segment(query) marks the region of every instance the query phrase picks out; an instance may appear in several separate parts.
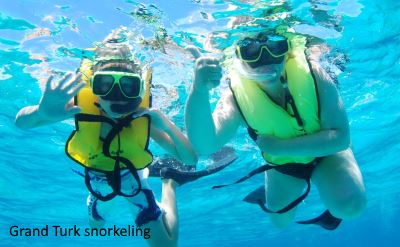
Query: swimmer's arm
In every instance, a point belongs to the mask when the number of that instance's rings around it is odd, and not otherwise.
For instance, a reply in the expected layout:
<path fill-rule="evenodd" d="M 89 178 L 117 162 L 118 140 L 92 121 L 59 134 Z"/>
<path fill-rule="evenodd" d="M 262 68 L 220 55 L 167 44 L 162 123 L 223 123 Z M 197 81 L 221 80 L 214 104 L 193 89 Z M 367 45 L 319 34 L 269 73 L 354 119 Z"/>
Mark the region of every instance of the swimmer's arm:
<path fill-rule="evenodd" d="M 61 80 L 54 82 L 52 81 L 53 77 L 51 76 L 46 80 L 44 91 L 39 104 L 34 106 L 29 106 L 22 109 L 18 112 L 15 121 L 16 126 L 22 129 L 28 129 L 62 121 L 80 112 L 80 108 L 74 105 L 74 96 L 86 85 L 81 80 L 81 73 L 75 74 L 70 72 L 65 74 Z"/>
<path fill-rule="evenodd" d="M 66 115 L 64 119 L 47 119 L 44 115 L 40 110 L 38 105 L 35 105 L 31 106 L 27 106 L 23 108 L 17 113 L 15 121 L 15 125 L 19 128 L 25 130 L 38 127 L 47 125 L 62 121 L 70 117 Z M 74 101 L 72 98 L 71 100 L 67 105 L 68 109 L 69 108 L 74 106 Z"/>
<path fill-rule="evenodd" d="M 348 148 L 350 144 L 349 124 L 345 109 L 337 88 L 325 71 L 317 65 L 313 63 L 313 70 L 316 78 L 318 89 L 320 104 L 321 120 L 320 118 L 321 130 L 313 134 L 301 136 L 296 138 L 285 140 L 270 137 L 262 138 L 258 138 L 257 143 L 264 152 L 277 155 L 300 156 L 304 156 L 321 157 L 333 154 Z"/>
<path fill-rule="evenodd" d="M 150 128 L 150 132 L 151 138 L 165 150 L 169 153 L 173 155 L 176 159 L 185 164 L 190 165 L 197 165 L 198 158 L 192 146 L 186 137 L 173 123 L 164 116 L 163 117 L 164 123 L 162 127 L 158 126 L 152 123 Z"/>
<path fill-rule="evenodd" d="M 243 122 L 242 118 L 235 104 L 233 96 L 229 89 L 218 102 L 215 110 L 212 115 L 209 100 L 209 93 L 204 91 L 198 90 L 192 88 L 186 105 L 185 114 L 185 120 L 188 136 L 196 151 L 200 154 L 210 154 L 216 152 L 224 145 L 235 135 L 238 128 Z"/>

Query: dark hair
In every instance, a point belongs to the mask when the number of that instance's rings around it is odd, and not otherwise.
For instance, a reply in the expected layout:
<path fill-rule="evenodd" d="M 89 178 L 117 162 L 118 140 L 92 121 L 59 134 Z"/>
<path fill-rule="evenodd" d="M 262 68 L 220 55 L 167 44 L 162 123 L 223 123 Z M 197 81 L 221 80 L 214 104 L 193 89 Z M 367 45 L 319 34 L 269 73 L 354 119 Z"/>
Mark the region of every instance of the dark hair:
<path fill-rule="evenodd" d="M 141 67 L 138 62 L 134 60 L 130 48 L 126 45 L 115 43 L 110 44 L 105 44 L 101 47 L 97 47 L 95 53 L 95 61 L 93 65 L 93 71 L 116 71 L 137 73 L 141 74 Z"/>
<path fill-rule="evenodd" d="M 99 63 L 96 63 L 93 67 L 93 71 L 114 71 L 125 72 L 136 73 L 140 74 L 142 72 L 140 66 L 137 64 L 132 62 L 121 60 L 106 60 L 108 61 L 103 61 Z"/>

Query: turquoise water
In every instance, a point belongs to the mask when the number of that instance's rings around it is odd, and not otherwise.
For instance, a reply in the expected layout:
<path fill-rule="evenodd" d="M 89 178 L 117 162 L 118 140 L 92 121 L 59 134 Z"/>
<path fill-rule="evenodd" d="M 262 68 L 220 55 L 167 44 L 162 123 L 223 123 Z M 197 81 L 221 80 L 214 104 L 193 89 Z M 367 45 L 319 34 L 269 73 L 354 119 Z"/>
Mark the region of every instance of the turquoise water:
<path fill-rule="evenodd" d="M 0 127 L 1 148 L 0 153 L 0 246 L 108 246 L 112 244 L 123 246 L 146 246 L 142 238 L 114 237 L 10 237 L 8 232 L 11 225 L 38 227 L 54 225 L 87 227 L 86 199 L 87 193 L 82 179 L 70 170 L 77 166 L 64 155 L 64 144 L 73 128 L 73 120 L 27 131 L 18 130 L 13 124 L 15 115 L 22 106 L 37 104 L 41 96 L 40 84 L 50 73 L 57 74 L 76 69 L 79 63 L 82 49 L 92 47 L 94 42 L 100 41 L 114 29 L 123 26 L 149 40 L 158 35 L 168 34 L 167 43 L 159 42 L 154 51 L 148 46 L 139 46 L 143 50 L 140 56 L 154 65 L 154 81 L 158 86 L 155 90 L 154 105 L 168 114 L 179 127 L 183 128 L 183 106 L 190 86 L 193 62 L 181 48 L 192 43 L 220 58 L 220 50 L 228 47 L 244 31 L 255 30 L 262 26 L 274 27 L 284 22 L 295 28 L 297 32 L 305 34 L 326 51 L 321 58 L 322 65 L 333 75 L 337 75 L 339 87 L 349 116 L 353 148 L 363 174 L 369 199 L 367 208 L 361 217 L 344 222 L 337 231 L 329 232 L 316 227 L 293 225 L 283 231 L 274 229 L 265 214 L 255 207 L 241 202 L 241 198 L 263 180 L 262 175 L 242 185 L 225 190 L 210 190 L 211 185 L 223 183 L 259 165 L 262 161 L 243 129 L 231 143 L 240 156 L 239 160 L 219 174 L 178 188 L 177 195 L 180 218 L 180 246 L 396 246 L 399 238 L 397 227 L 400 222 L 400 171 L 399 167 L 400 137 L 399 85 L 400 71 L 400 29 L 399 21 L 400 4 L 395 1 L 337 1 L 333 0 L 307 1 L 258 1 L 254 4 L 237 1 L 143 1 L 143 6 L 134 1 L 83 1 L 79 4 L 73 1 L 27 0 L 11 1 L 0 0 Z M 296 219 L 303 219 L 318 215 L 323 209 L 315 189 L 300 207 Z M 123 226 L 134 223 L 122 199 L 107 225 Z M 232 18 L 238 16 L 256 17 L 252 25 L 231 27 Z M 159 198 L 161 194 L 159 179 L 154 178 L 149 181 Z M 212 92 L 214 105 L 224 85 Z M 151 144 L 155 154 L 163 154 L 158 146 Z M 143 15 L 132 14 L 141 7 Z M 200 167 L 207 165 L 202 160 Z"/>

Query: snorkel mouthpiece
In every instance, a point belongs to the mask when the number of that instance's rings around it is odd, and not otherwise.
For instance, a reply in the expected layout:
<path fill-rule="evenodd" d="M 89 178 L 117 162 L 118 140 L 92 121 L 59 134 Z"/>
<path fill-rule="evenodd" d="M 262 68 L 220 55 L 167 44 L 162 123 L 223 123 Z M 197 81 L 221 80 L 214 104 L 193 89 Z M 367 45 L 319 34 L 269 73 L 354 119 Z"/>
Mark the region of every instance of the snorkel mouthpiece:
<path fill-rule="evenodd" d="M 110 105 L 110 110 L 115 113 L 120 114 L 124 114 L 132 112 L 137 109 L 141 102 L 129 101 L 125 103 L 114 103 Z"/>
<path fill-rule="evenodd" d="M 269 80 L 272 78 L 276 78 L 278 73 L 274 70 L 272 70 L 262 71 L 262 68 L 255 69 L 250 71 L 249 69 L 245 68 L 243 64 L 240 60 L 236 58 L 234 61 L 234 66 L 238 73 L 245 78 L 255 81 L 262 81 Z"/>
<path fill-rule="evenodd" d="M 101 99 L 108 101 L 114 101 L 116 102 L 111 102 L 110 106 L 110 110 L 115 113 L 122 114 L 130 113 L 138 108 L 142 101 L 142 98 L 139 97 L 135 98 L 126 98 L 122 93 L 117 85 L 115 85 L 109 94 L 105 95 L 106 96 L 101 96 Z"/>

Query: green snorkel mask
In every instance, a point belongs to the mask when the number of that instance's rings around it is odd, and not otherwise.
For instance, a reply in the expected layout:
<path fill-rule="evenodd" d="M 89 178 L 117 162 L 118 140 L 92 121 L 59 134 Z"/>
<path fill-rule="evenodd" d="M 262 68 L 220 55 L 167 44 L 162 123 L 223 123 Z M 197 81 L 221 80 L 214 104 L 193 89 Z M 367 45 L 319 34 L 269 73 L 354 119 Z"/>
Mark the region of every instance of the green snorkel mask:
<path fill-rule="evenodd" d="M 100 67 L 100 71 L 96 71 L 90 79 L 90 85 L 94 94 L 98 96 L 103 100 L 116 102 L 111 104 L 111 110 L 116 113 L 125 114 L 134 111 L 140 104 L 145 93 L 144 84 L 144 80 L 142 79 L 140 67 L 132 55 L 129 49 L 126 45 L 121 46 L 113 43 L 110 47 L 104 46 L 105 55 L 101 54 L 103 47 L 98 47 L 101 56 L 94 57 L 93 68 Z M 117 64 L 113 66 L 102 68 L 105 64 Z M 119 64 L 126 64 L 126 68 L 120 67 Z"/>
<path fill-rule="evenodd" d="M 107 97 L 111 93 L 113 88 L 118 87 L 122 95 L 127 99 L 142 98 L 144 93 L 144 89 L 143 82 L 141 75 L 134 73 L 114 71 L 100 71 L 94 73 L 90 80 L 90 85 L 92 88 L 94 94 L 101 97 Z"/>

